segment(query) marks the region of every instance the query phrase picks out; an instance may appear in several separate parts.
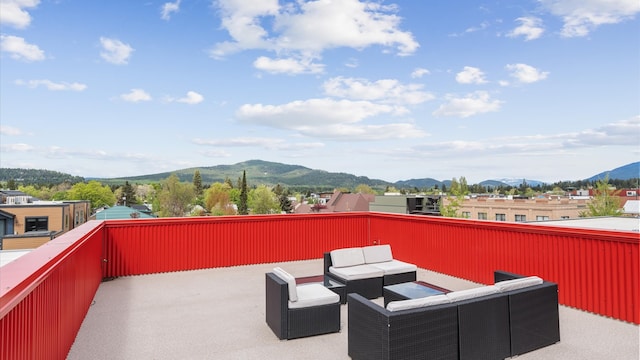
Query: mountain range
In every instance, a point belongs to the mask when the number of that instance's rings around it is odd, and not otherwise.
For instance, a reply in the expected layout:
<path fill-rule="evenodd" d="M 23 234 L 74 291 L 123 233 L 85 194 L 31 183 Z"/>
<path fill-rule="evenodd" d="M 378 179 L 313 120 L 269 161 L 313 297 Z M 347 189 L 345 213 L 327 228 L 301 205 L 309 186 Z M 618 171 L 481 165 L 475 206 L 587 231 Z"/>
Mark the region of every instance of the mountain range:
<path fill-rule="evenodd" d="M 382 180 L 344 173 L 327 172 L 323 170 L 311 169 L 303 166 L 285 164 L 260 160 L 251 160 L 230 165 L 221 165 L 206 167 L 189 168 L 168 172 L 130 177 L 104 179 L 94 178 L 87 178 L 87 180 L 97 180 L 106 184 L 122 184 L 126 181 L 134 183 L 143 183 L 158 182 L 165 179 L 174 174 L 182 181 L 192 182 L 195 171 L 199 171 L 203 184 L 222 182 L 229 178 L 235 186 L 245 170 L 249 185 L 263 184 L 272 186 L 278 184 L 299 190 L 308 189 L 319 191 L 330 191 L 336 188 L 347 188 L 352 189 L 361 184 L 365 184 L 375 189 L 384 189 L 390 186 L 398 188 L 415 188 L 422 189 L 435 187 L 450 186 L 451 180 L 440 181 L 432 178 L 427 178 L 404 180 L 393 183 Z M 82 177 L 78 177 L 53 171 L 43 170 L 0 168 L 0 181 L 5 182 L 13 180 L 29 184 L 54 184 L 61 183 L 60 179 L 67 179 L 72 182 L 82 181 Z M 593 182 L 602 179 L 608 175 L 609 179 L 629 180 L 640 177 L 640 162 L 635 162 L 610 170 L 602 172 L 584 180 Z M 494 187 L 505 186 L 519 186 L 524 182 L 533 187 L 544 184 L 543 182 L 531 179 L 513 178 L 484 180 L 478 185 Z"/>

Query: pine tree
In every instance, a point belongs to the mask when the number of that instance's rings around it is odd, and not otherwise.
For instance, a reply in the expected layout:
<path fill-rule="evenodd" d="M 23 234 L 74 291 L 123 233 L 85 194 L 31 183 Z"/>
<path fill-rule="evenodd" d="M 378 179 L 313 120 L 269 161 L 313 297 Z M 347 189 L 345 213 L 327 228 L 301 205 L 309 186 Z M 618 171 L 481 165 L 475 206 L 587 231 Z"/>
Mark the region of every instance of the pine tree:
<path fill-rule="evenodd" d="M 241 188 L 240 197 L 240 203 L 238 206 L 238 213 L 241 215 L 247 215 L 248 213 L 248 195 L 247 191 L 246 174 L 246 169 L 243 173 L 240 190 Z"/>
<path fill-rule="evenodd" d="M 197 196 L 198 197 L 202 196 L 203 192 L 203 188 L 201 175 L 199 171 L 200 170 L 195 170 L 193 178 L 193 183 L 196 197 Z"/>

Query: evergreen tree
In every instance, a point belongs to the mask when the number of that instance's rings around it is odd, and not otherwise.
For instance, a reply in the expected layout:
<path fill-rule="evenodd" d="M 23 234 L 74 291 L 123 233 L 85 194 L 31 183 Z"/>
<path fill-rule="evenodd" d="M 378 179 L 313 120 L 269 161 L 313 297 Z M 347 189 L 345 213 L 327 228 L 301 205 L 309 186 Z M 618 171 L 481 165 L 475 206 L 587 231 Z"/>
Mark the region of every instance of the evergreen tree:
<path fill-rule="evenodd" d="M 129 205 L 138 203 L 134 187 L 127 181 L 126 180 L 125 184 L 122 189 L 122 197 L 123 205 L 125 205 L 125 207 L 128 203 Z"/>
<path fill-rule="evenodd" d="M 247 215 L 248 213 L 248 195 L 247 191 L 246 174 L 246 170 L 245 170 L 242 177 L 240 189 L 241 189 L 240 196 L 240 202 L 238 205 L 238 213 L 241 215 Z"/>
<path fill-rule="evenodd" d="M 193 184 L 196 197 L 198 197 L 202 196 L 203 192 L 203 188 L 201 175 L 199 170 L 195 170 L 193 178 Z"/>

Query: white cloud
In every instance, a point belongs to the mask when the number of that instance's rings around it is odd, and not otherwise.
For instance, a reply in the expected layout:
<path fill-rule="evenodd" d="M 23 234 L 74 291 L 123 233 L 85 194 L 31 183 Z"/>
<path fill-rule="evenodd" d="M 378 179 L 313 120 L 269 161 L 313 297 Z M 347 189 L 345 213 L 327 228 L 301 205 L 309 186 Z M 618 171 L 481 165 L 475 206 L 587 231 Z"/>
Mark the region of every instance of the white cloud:
<path fill-rule="evenodd" d="M 323 88 L 325 93 L 330 96 L 359 100 L 378 101 L 382 103 L 397 104 L 418 104 L 434 99 L 433 95 L 422 90 L 423 85 L 419 84 L 411 84 L 405 85 L 394 79 L 384 79 L 373 82 L 363 79 L 337 77 L 324 81 Z"/>
<path fill-rule="evenodd" d="M 100 54 L 103 59 L 110 63 L 120 65 L 127 64 L 130 56 L 134 50 L 131 46 L 120 41 L 120 40 L 101 37 L 100 40 L 103 50 Z"/>
<path fill-rule="evenodd" d="M 34 147 L 31 145 L 22 143 L 19 143 L 15 144 L 2 144 L 0 145 L 0 149 L 2 149 L 2 151 L 9 152 L 30 152 L 34 150 Z"/>
<path fill-rule="evenodd" d="M 464 84 L 482 84 L 487 82 L 485 78 L 485 74 L 480 69 L 473 67 L 465 66 L 463 70 L 456 75 L 456 82 Z"/>
<path fill-rule="evenodd" d="M 31 15 L 24 9 L 35 8 L 39 4 L 40 0 L 2 0 L 0 3 L 0 24 L 7 25 L 20 29 L 28 27 L 31 22 Z"/>
<path fill-rule="evenodd" d="M 236 138 L 213 139 L 207 140 L 198 138 L 193 140 L 194 144 L 221 147 L 260 147 L 271 150 L 293 150 L 316 149 L 326 146 L 321 142 L 288 143 L 285 139 L 278 138 L 256 137 L 238 137 Z"/>
<path fill-rule="evenodd" d="M 176 101 L 179 102 L 188 104 L 192 105 L 201 103 L 204 99 L 204 97 L 200 94 L 196 92 L 192 91 L 188 91 L 186 97 L 181 98 Z"/>
<path fill-rule="evenodd" d="M 20 79 L 15 81 L 16 85 L 26 86 L 30 88 L 36 88 L 40 86 L 43 86 L 52 91 L 84 91 L 87 87 L 87 85 L 80 83 L 75 82 L 71 83 L 64 82 L 56 83 L 46 79 L 38 80 L 31 80 L 25 81 Z"/>
<path fill-rule="evenodd" d="M 322 73 L 324 70 L 324 65 L 313 63 L 311 59 L 301 59 L 287 58 L 273 59 L 263 56 L 261 56 L 255 60 L 253 64 L 255 68 L 275 74 L 279 73 L 296 74 L 313 74 Z"/>
<path fill-rule="evenodd" d="M 447 96 L 447 102 L 441 105 L 437 110 L 433 112 L 433 116 L 455 116 L 465 118 L 482 113 L 499 111 L 502 101 L 491 99 L 489 93 L 482 91 L 478 91 L 461 98 Z"/>
<path fill-rule="evenodd" d="M 296 101 L 281 105 L 246 104 L 240 107 L 236 113 L 236 118 L 242 122 L 298 132 L 299 134 L 316 138 L 325 138 L 351 140 L 367 140 L 401 138 L 422 137 L 426 133 L 409 123 L 394 123 L 369 125 L 361 123 L 366 119 L 383 115 L 395 115 L 407 112 L 404 108 L 374 103 L 367 101 L 334 100 L 329 99 L 312 99 L 303 101 Z"/>
<path fill-rule="evenodd" d="M 376 45 L 396 49 L 398 56 L 411 55 L 419 46 L 411 33 L 399 29 L 401 18 L 396 15 L 396 7 L 372 2 L 362 2 L 357 0 L 292 2 L 281 6 L 277 0 L 253 2 L 230 0 L 221 0 L 217 2 L 222 14 L 222 27 L 227 30 L 232 40 L 217 44 L 211 51 L 211 57 L 220 58 L 235 52 L 250 49 L 261 49 L 275 52 L 279 54 L 295 54 L 302 59 L 317 59 L 327 49 L 342 47 L 361 49 Z M 262 24 L 272 24 L 272 28 L 265 28 Z"/>
<path fill-rule="evenodd" d="M 526 41 L 537 39 L 543 34 L 544 30 L 542 26 L 542 19 L 535 17 L 523 17 L 515 19 L 521 24 L 506 35 L 506 36 L 515 38 L 520 36 L 524 37 Z"/>
<path fill-rule="evenodd" d="M 164 20 L 170 20 L 171 14 L 179 11 L 181 0 L 176 0 L 176 1 L 172 3 L 170 2 L 164 3 L 161 10 L 161 18 Z"/>
<path fill-rule="evenodd" d="M 120 95 L 120 98 L 125 101 L 130 102 L 135 102 L 148 101 L 152 100 L 152 98 L 148 93 L 141 89 L 130 89 L 132 90 L 128 93 Z"/>
<path fill-rule="evenodd" d="M 427 69 L 423 68 L 417 68 L 411 73 L 411 77 L 414 78 L 420 78 L 424 76 L 425 75 L 429 75 L 430 73 L 431 72 Z"/>
<path fill-rule="evenodd" d="M 640 1 L 636 0 L 538 0 L 547 11 L 554 15 L 562 18 L 565 23 L 560 34 L 565 37 L 581 37 L 587 35 L 601 25 L 608 24 L 614 24 L 631 19 L 640 12 Z"/>
<path fill-rule="evenodd" d="M 0 134 L 4 135 L 13 136 L 17 136 L 22 134 L 22 131 L 18 128 L 13 127 L 4 125 L 0 125 Z"/>
<path fill-rule="evenodd" d="M 510 72 L 510 76 L 514 78 L 518 81 L 522 83 L 532 83 L 540 81 L 546 79 L 549 73 L 550 72 L 543 72 L 529 65 L 520 63 L 518 64 L 510 64 L 506 65 L 506 69 Z"/>
<path fill-rule="evenodd" d="M 36 61 L 41 61 L 45 59 L 44 51 L 43 51 L 36 45 L 30 44 L 25 41 L 24 38 L 10 35 L 0 35 L 0 51 L 11 53 L 10 57 L 17 60 L 21 60 L 29 62 Z"/>

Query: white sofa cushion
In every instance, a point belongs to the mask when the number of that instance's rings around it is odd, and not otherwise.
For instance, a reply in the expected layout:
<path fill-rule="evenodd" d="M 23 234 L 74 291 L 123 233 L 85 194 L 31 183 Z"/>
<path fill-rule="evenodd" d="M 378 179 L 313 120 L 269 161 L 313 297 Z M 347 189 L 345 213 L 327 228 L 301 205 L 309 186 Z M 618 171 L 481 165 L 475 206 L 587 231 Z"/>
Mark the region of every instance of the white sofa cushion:
<path fill-rule="evenodd" d="M 355 248 L 347 248 L 334 250 L 330 252 L 331 259 L 333 268 L 334 267 L 340 268 L 343 267 L 355 266 L 365 264 L 362 248 L 357 247 Z"/>
<path fill-rule="evenodd" d="M 451 292 L 445 295 L 450 299 L 451 303 L 452 302 L 465 300 L 483 296 L 499 293 L 500 291 L 498 288 L 492 285 L 484 286 L 476 288 L 469 289 Z"/>
<path fill-rule="evenodd" d="M 420 298 L 406 300 L 396 301 L 392 301 L 387 304 L 387 310 L 392 311 L 397 311 L 418 308 L 430 306 L 435 305 L 446 304 L 451 302 L 449 298 L 444 294 L 440 294 L 442 295 L 437 295 Z"/>
<path fill-rule="evenodd" d="M 493 285 L 497 288 L 502 292 L 519 289 L 536 285 L 542 284 L 543 280 L 539 277 L 535 276 L 528 277 L 520 278 L 498 282 Z"/>
<path fill-rule="evenodd" d="M 380 262 L 371 264 L 367 264 L 377 268 L 383 271 L 385 275 L 390 275 L 403 273 L 415 271 L 417 270 L 417 266 L 413 264 L 404 262 L 397 260 L 390 260 L 392 261 Z"/>
<path fill-rule="evenodd" d="M 383 245 L 367 246 L 363 247 L 362 250 L 364 257 L 365 263 L 369 264 L 389 261 L 393 260 L 393 257 L 390 245 Z"/>
<path fill-rule="evenodd" d="M 273 269 L 273 273 L 283 280 L 288 283 L 289 296 L 289 300 L 294 302 L 298 300 L 298 297 L 296 289 L 296 283 L 295 278 L 290 274 L 281 268 L 277 267 Z"/>
<path fill-rule="evenodd" d="M 329 268 L 329 272 L 338 276 L 343 279 L 348 280 L 354 280 L 370 278 L 381 277 L 384 275 L 384 271 L 380 269 L 370 265 L 361 265 L 345 267 L 336 267 L 332 266 Z"/>
<path fill-rule="evenodd" d="M 298 301 L 289 301 L 288 304 L 289 308 L 303 308 L 322 305 L 338 303 L 340 299 L 339 295 L 318 283 L 311 283 L 297 286 Z"/>

